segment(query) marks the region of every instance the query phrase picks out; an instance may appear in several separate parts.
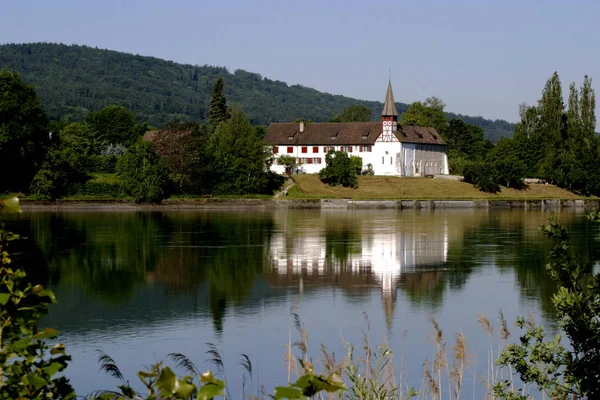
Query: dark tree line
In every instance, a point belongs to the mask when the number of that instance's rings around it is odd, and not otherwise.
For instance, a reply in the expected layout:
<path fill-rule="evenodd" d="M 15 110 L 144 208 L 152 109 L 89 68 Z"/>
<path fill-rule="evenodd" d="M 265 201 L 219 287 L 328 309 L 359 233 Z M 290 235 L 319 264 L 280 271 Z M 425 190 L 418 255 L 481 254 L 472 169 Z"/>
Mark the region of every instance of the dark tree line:
<path fill-rule="evenodd" d="M 120 105 L 133 112 L 138 122 L 145 121 L 154 126 L 163 127 L 171 120 L 208 122 L 211 106 L 210 100 L 213 82 L 220 77 L 224 79 L 225 93 L 231 107 L 242 109 L 253 125 L 266 125 L 276 121 L 283 122 L 292 121 L 298 118 L 320 122 L 328 121 L 338 117 L 347 107 L 360 105 L 374 111 L 368 119 L 377 120 L 383 104 L 377 101 L 361 101 L 347 97 L 322 93 L 310 88 L 265 78 L 258 74 L 240 70 L 230 73 L 223 67 L 188 65 L 152 58 L 83 46 L 42 43 L 0 45 L 0 69 L 6 68 L 20 73 L 25 81 L 35 86 L 50 119 L 56 120 L 83 121 L 88 113 L 98 111 L 109 105 Z M 493 121 L 478 117 L 448 114 L 449 118 L 457 118 L 484 128 L 487 138 L 495 141 L 504 136 L 511 136 L 514 130 L 513 124 L 500 120 Z M 399 113 L 407 111 L 408 104 L 396 103 Z M 364 115 L 350 116 L 344 120 L 356 120 Z"/>
<path fill-rule="evenodd" d="M 165 130 L 148 132 L 148 123 L 137 123 L 133 113 L 121 106 L 110 105 L 96 112 L 89 113 L 82 122 L 48 122 L 33 88 L 22 81 L 18 74 L 2 70 L 0 78 L 0 169 L 11 172 L 0 183 L 0 193 L 11 192 L 29 193 L 49 200 L 71 195 L 113 198 L 128 195 L 140 202 L 156 202 L 175 194 L 193 195 L 210 194 L 271 194 L 283 183 L 283 178 L 269 171 L 272 155 L 266 151 L 262 143 L 263 132 L 257 132 L 241 110 L 228 108 L 222 79 L 215 80 L 211 104 L 211 124 L 170 122 Z"/>

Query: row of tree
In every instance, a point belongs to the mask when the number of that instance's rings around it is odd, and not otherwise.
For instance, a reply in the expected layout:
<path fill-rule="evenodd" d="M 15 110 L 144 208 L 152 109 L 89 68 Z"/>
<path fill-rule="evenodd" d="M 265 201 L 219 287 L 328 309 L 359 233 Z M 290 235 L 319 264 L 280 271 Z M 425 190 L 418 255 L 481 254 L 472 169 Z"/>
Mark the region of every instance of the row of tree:
<path fill-rule="evenodd" d="M 75 187 L 81 188 L 94 174 L 117 174 L 118 189 L 140 201 L 158 201 L 174 193 L 194 194 L 232 194 L 271 193 L 282 184 L 283 178 L 268 171 L 272 156 L 263 148 L 262 139 L 265 130 L 257 131 L 241 111 L 228 109 L 222 79 L 217 80 L 213 88 L 208 124 L 200 125 L 193 123 L 169 123 L 166 129 L 149 136 L 151 142 L 140 139 L 150 128 L 147 123 L 138 124 L 133 113 L 120 106 L 108 106 L 97 112 L 89 113 L 82 122 L 49 122 L 40 104 L 34 88 L 24 83 L 16 72 L 1 71 L 0 76 L 0 171 L 11 171 L 0 183 L 0 192 L 14 192 L 29 193 L 51 199 L 72 194 Z M 113 195 L 107 188 L 107 195 Z"/>
<path fill-rule="evenodd" d="M 459 119 L 449 119 L 444 110 L 445 104 L 435 96 L 422 102 L 414 102 L 402 116 L 400 124 L 410 125 L 433 126 L 446 141 L 451 173 L 464 175 L 466 181 L 474 184 L 482 190 L 494 192 L 500 190 L 500 186 L 524 188 L 523 178 L 539 178 L 581 194 L 600 194 L 600 142 L 596 134 L 595 95 L 590 77 L 585 76 L 580 90 L 573 82 L 569 88 L 569 98 L 566 108 L 562 96 L 562 86 L 556 71 L 547 82 L 538 104 L 534 106 L 520 105 L 521 121 L 517 125 L 513 138 L 503 138 L 495 144 L 485 138 L 482 128 L 468 124 Z"/>

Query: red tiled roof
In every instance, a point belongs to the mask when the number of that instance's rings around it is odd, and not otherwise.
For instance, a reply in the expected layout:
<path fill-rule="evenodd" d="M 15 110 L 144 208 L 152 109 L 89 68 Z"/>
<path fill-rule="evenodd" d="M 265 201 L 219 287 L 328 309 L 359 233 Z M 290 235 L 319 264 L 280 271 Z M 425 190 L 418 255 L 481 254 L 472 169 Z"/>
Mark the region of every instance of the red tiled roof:
<path fill-rule="evenodd" d="M 273 145 L 350 145 L 373 144 L 382 131 L 382 122 L 349 122 L 347 123 L 304 123 L 304 132 L 300 132 L 300 123 L 274 123 L 270 125 L 264 139 L 265 143 Z M 400 142 L 446 145 L 443 140 L 434 128 L 430 127 L 408 126 L 399 126 L 398 131 L 394 134 Z"/>

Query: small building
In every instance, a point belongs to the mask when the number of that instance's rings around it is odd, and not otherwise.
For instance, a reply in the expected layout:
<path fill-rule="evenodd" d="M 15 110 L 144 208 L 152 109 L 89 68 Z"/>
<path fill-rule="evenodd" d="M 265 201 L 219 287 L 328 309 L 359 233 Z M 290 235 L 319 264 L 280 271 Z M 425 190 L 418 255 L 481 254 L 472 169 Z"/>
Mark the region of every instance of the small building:
<path fill-rule="evenodd" d="M 376 175 L 413 176 L 448 174 L 448 165 L 446 153 L 446 144 L 434 127 L 408 126 L 397 124 L 398 114 L 395 106 L 391 83 L 389 82 L 380 122 L 314 123 L 271 123 L 264 139 L 265 144 L 271 148 L 275 159 L 271 170 L 278 173 L 289 173 L 284 165 L 280 165 L 277 160 L 282 155 L 294 157 L 303 173 L 318 173 L 325 165 L 325 155 L 331 150 L 344 152 L 363 158 L 363 170 L 370 164 Z"/>

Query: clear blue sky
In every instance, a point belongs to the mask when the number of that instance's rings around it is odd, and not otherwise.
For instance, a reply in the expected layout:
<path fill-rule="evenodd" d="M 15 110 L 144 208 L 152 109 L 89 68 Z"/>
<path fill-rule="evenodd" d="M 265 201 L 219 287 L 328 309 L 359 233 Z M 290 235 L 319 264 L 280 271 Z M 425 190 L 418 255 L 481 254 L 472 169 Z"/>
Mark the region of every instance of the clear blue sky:
<path fill-rule="evenodd" d="M 470 0 L 436 1 L 278 0 L 212 0 L 0 0 L 0 43 L 55 42 L 83 44 L 194 64 L 223 65 L 233 70 L 242 69 L 292 84 L 298 83 L 321 91 L 364 99 L 383 101 L 390 67 L 396 100 L 408 103 L 434 95 L 444 99 L 448 111 L 517 121 L 519 102 L 536 103 L 547 78 L 556 70 L 559 74 L 565 91 L 573 80 L 580 86 L 585 73 L 592 77 L 597 88 L 600 83 L 600 1 L 557 0 Z"/>

